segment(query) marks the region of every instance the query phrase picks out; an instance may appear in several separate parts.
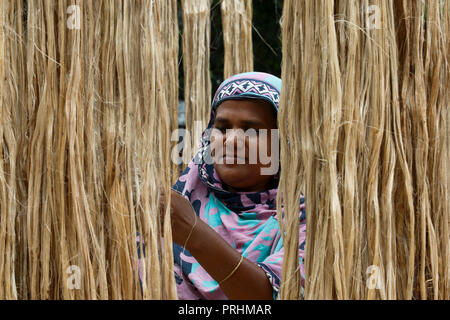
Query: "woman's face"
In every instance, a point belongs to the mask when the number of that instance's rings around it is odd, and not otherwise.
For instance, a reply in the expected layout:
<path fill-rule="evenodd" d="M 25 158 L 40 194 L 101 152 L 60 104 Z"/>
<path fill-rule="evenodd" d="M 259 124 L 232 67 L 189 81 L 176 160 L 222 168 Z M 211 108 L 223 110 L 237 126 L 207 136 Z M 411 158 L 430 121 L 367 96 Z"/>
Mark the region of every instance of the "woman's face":
<path fill-rule="evenodd" d="M 278 170 L 278 152 L 276 152 L 276 160 L 272 155 L 272 147 L 278 151 L 278 130 L 271 130 L 277 128 L 276 111 L 269 103 L 262 100 L 246 99 L 248 100 L 226 100 L 217 107 L 211 140 L 211 149 L 214 162 L 214 167 L 225 186 L 229 191 L 254 192 L 268 190 L 273 176 Z M 276 171 L 272 172 L 274 161 L 276 161 Z M 273 145 L 276 138 L 276 146 Z"/>

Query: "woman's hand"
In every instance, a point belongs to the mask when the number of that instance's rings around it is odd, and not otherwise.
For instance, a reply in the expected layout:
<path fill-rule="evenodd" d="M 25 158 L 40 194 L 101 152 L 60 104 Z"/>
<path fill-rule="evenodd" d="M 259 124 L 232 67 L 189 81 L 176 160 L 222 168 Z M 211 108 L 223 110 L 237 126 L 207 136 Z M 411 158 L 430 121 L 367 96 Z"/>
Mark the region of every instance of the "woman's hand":
<path fill-rule="evenodd" d="M 170 216 L 172 231 L 172 237 L 174 242 L 181 246 L 184 246 L 189 235 L 194 225 L 197 218 L 195 213 L 189 201 L 180 194 L 174 190 L 170 190 Z M 162 226 L 164 220 L 165 210 L 164 212 L 166 198 L 162 189 L 161 191 L 160 205 L 161 211 L 161 220 Z"/>

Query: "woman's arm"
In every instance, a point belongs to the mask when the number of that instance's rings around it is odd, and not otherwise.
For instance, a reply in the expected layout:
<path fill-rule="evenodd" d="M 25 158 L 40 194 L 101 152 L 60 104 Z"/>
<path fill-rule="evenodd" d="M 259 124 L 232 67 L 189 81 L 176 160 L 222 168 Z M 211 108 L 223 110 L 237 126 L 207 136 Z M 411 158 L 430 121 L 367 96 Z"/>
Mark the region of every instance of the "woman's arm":
<path fill-rule="evenodd" d="M 171 217 L 173 241 L 181 246 L 186 245 L 186 249 L 191 253 L 205 270 L 219 283 L 229 275 L 235 268 L 239 262 L 241 257 L 240 253 L 233 248 L 214 230 L 207 224 L 196 216 L 189 202 L 182 196 L 173 190 L 171 193 Z M 238 269 L 227 280 L 220 284 L 220 286 L 229 299 L 247 299 L 251 300 L 268 299 L 273 299 L 273 292 L 272 287 L 263 269 L 262 269 L 252 262 L 244 258 Z"/>

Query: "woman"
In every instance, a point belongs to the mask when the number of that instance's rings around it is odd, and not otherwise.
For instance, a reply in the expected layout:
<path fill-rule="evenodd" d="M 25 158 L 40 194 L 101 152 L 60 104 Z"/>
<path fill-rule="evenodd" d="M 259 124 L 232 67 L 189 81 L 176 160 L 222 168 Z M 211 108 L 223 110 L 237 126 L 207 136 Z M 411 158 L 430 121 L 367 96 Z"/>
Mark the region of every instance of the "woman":
<path fill-rule="evenodd" d="M 276 200 L 279 172 L 269 172 L 274 163 L 263 163 L 260 156 L 253 163 L 249 161 L 256 151 L 250 147 L 257 145 L 259 154 L 264 149 L 268 156 L 278 153 L 278 146 L 274 146 L 273 134 L 277 132 L 277 113 L 282 80 L 270 74 L 253 72 L 236 75 L 224 81 L 218 89 L 213 100 L 210 119 L 207 130 L 203 133 L 201 149 L 172 188 L 171 197 L 171 215 L 177 288 L 179 299 L 276 299 L 279 291 L 283 256 L 284 251 L 276 213 Z M 303 200 L 300 198 L 300 261 L 302 278 L 304 274 L 303 262 L 306 224 Z M 267 137 L 261 138 L 262 129 L 267 130 Z M 243 137 L 242 131 L 250 132 Z"/>

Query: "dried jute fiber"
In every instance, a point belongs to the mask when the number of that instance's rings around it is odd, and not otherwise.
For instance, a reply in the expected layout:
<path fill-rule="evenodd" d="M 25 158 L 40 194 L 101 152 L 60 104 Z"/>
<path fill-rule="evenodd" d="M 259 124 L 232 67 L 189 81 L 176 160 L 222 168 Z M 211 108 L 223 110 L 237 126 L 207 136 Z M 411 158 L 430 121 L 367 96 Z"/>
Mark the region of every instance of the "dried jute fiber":
<path fill-rule="evenodd" d="M 298 252 L 298 199 L 301 193 L 305 195 L 307 219 L 305 299 L 450 299 L 449 202 L 449 80 L 448 43 L 449 12 L 448 1 L 304 1 L 285 1 L 282 21 L 283 63 L 282 69 L 283 87 L 279 116 L 282 171 L 279 196 L 285 206 L 281 224 L 284 231 L 285 258 L 283 268 L 281 295 L 283 299 L 302 299 Z"/>
<path fill-rule="evenodd" d="M 17 160 L 19 156 L 19 149 L 20 115 L 17 108 L 24 108 L 24 101 L 19 94 L 24 90 L 23 64 L 24 46 L 18 35 L 23 32 L 23 24 L 20 16 L 16 16 L 16 12 L 22 12 L 23 4 L 19 2 L 3 1 L 0 4 L 0 299 L 17 299 L 18 295 L 16 282 L 18 269 L 16 262 L 19 258 L 16 249 L 19 243 L 21 235 L 17 234 L 16 225 L 18 214 L 22 208 L 20 202 L 18 201 L 23 184 L 18 184 L 15 179 L 22 174 L 17 166 Z"/>
<path fill-rule="evenodd" d="M 142 0 L 100 1 L 37 0 L 33 1 L 0 1 L 0 73 L 1 77 L 0 156 L 0 298 L 15 299 L 177 299 L 173 270 L 172 243 L 168 204 L 163 208 L 166 218 L 161 229 L 159 195 L 161 186 L 168 193 L 171 184 L 170 137 L 178 103 L 176 68 L 168 68 L 177 58 L 176 2 Z"/>
<path fill-rule="evenodd" d="M 171 132 L 175 132 L 178 128 L 178 110 L 179 100 L 178 89 L 179 85 L 178 68 L 179 38 L 178 13 L 177 0 L 168 0 L 161 7 L 161 15 L 164 19 L 160 19 L 160 26 L 157 32 L 162 35 L 162 40 L 164 43 L 162 58 L 164 62 L 162 67 L 167 68 L 164 72 L 166 79 L 161 83 L 168 87 L 165 89 L 168 108 L 171 112 L 170 122 L 171 126 Z M 171 180 L 174 184 L 180 173 L 180 169 L 178 165 L 175 161 L 171 161 Z"/>
<path fill-rule="evenodd" d="M 210 59 L 210 39 L 211 35 L 210 18 L 210 14 L 211 0 L 181 0 L 183 19 L 183 31 L 182 40 L 184 79 L 184 92 L 186 116 L 186 131 L 188 134 L 184 136 L 183 163 L 186 164 L 192 159 L 198 150 L 201 133 L 206 127 L 209 116 L 211 98 Z"/>
<path fill-rule="evenodd" d="M 221 11 L 223 31 L 224 47 L 224 79 L 225 79 L 235 74 L 253 71 L 253 56 L 252 33 L 252 0 L 222 0 L 221 5 Z"/>

